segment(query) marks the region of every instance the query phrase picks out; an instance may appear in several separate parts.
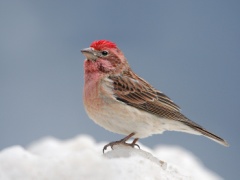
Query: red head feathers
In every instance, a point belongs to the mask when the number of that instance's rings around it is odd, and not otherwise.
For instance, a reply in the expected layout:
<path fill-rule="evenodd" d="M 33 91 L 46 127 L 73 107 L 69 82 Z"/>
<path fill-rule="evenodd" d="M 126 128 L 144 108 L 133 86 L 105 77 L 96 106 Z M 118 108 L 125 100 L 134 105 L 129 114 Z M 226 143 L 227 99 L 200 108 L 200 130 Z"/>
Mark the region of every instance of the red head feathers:
<path fill-rule="evenodd" d="M 97 40 L 99 41 L 95 41 L 89 46 L 95 49 L 96 50 L 103 50 L 105 48 L 117 48 L 116 44 L 110 41 L 106 40 Z"/>

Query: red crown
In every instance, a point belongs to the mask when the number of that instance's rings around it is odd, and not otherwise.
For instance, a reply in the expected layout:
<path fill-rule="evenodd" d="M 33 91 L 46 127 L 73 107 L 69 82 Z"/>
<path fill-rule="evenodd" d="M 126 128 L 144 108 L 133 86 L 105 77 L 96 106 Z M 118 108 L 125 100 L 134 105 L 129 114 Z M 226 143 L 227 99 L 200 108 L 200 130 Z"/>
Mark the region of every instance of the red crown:
<path fill-rule="evenodd" d="M 116 44 L 110 41 L 106 40 L 99 40 L 95 41 L 89 46 L 95 49 L 96 50 L 102 50 L 108 48 L 117 48 Z"/>

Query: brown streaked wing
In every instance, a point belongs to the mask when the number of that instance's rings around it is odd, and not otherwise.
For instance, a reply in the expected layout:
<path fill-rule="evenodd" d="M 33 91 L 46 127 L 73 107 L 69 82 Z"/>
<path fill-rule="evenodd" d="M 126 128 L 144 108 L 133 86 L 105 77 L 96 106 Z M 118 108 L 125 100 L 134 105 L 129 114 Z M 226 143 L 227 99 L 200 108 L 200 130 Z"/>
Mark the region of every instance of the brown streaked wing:
<path fill-rule="evenodd" d="M 150 102 L 154 105 L 157 107 L 161 107 L 162 108 L 167 109 L 178 112 L 180 111 L 180 109 L 171 99 L 161 92 L 153 88 L 151 85 L 141 78 L 140 79 L 137 75 L 130 71 L 126 72 L 125 72 L 121 75 L 110 75 L 109 78 L 113 81 L 114 91 L 116 98 L 120 98 L 125 103 L 135 107 L 138 105 L 148 104 Z"/>
<path fill-rule="evenodd" d="M 202 127 L 196 123 L 190 120 L 181 113 L 179 107 L 175 104 L 174 104 L 172 100 L 162 93 L 156 90 L 150 85 L 145 81 L 141 79 L 136 80 L 129 77 L 123 76 L 109 76 L 109 77 L 113 82 L 114 90 L 114 94 L 117 100 L 121 101 L 131 106 L 136 108 L 163 118 L 179 121 L 180 121 L 189 126 L 195 129 L 197 128 L 202 129 Z"/>

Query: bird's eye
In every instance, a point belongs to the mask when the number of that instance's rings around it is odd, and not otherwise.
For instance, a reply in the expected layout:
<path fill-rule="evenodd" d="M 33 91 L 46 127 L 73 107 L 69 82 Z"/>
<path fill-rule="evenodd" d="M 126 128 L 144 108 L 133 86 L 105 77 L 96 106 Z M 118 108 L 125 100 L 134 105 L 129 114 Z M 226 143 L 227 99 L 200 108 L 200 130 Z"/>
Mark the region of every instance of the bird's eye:
<path fill-rule="evenodd" d="M 107 56 L 108 54 L 108 52 L 107 51 L 103 51 L 100 53 L 104 56 Z"/>

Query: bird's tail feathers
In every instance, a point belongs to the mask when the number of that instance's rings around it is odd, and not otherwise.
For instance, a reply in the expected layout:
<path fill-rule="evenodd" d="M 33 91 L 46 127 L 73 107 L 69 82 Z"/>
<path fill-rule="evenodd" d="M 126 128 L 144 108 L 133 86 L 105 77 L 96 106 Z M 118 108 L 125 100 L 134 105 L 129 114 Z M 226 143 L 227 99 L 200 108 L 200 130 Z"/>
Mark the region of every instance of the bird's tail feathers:
<path fill-rule="evenodd" d="M 224 146 L 228 147 L 230 145 L 226 142 L 228 141 L 226 141 L 220 137 L 208 131 L 200 126 L 196 126 L 196 124 L 187 123 L 187 125 L 191 127 L 193 129 L 197 131 L 203 135 L 216 142 Z"/>

